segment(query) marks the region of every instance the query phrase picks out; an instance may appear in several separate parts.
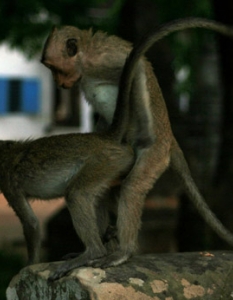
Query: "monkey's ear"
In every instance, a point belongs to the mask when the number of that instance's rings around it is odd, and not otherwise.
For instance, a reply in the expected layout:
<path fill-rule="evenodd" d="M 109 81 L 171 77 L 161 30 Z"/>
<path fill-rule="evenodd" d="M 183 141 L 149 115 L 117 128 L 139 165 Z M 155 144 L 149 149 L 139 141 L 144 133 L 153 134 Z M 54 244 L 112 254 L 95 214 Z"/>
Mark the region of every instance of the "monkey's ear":
<path fill-rule="evenodd" d="M 76 55 L 78 50 L 77 43 L 77 39 L 71 38 L 72 39 L 68 39 L 66 43 L 66 47 L 68 55 L 71 57 Z"/>

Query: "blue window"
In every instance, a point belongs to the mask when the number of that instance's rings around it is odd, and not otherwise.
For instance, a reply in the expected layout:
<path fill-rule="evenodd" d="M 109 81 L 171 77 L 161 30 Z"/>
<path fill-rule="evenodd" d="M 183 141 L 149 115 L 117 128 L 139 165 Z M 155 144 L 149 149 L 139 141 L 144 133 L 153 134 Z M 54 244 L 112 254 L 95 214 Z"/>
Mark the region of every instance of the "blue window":
<path fill-rule="evenodd" d="M 9 85 L 9 80 L 5 79 L 0 79 L 0 113 L 5 112 L 8 110 L 8 101 Z"/>
<path fill-rule="evenodd" d="M 23 112 L 30 113 L 36 113 L 39 111 L 40 105 L 40 101 L 39 97 L 40 93 L 39 81 L 38 80 L 34 80 L 26 79 L 28 80 L 23 80 L 22 87 L 22 99 L 21 108 Z"/>
<path fill-rule="evenodd" d="M 32 78 L 26 78 L 21 79 L 15 78 L 0 78 L 0 114 L 11 113 L 17 113 L 37 114 L 40 110 L 40 80 Z"/>

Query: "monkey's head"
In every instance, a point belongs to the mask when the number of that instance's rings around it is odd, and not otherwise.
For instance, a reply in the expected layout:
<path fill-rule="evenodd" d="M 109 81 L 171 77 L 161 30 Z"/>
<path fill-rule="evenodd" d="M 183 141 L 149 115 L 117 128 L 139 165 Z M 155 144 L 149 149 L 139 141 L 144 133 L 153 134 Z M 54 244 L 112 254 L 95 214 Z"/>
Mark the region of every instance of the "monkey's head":
<path fill-rule="evenodd" d="M 81 58 L 82 53 L 79 48 L 80 30 L 77 28 L 70 26 L 66 26 L 59 28 L 54 28 L 48 37 L 45 43 L 42 54 L 41 62 L 47 67 L 51 70 L 54 79 L 57 85 L 64 88 L 70 88 L 80 79 L 82 74 L 81 71 L 80 56 Z"/>

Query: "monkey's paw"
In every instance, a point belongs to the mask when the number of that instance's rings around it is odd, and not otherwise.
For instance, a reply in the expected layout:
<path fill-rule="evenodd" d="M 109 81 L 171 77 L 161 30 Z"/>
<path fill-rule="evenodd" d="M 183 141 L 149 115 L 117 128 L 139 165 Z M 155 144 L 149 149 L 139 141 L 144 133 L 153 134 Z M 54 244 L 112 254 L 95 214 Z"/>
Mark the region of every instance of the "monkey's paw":
<path fill-rule="evenodd" d="M 53 273 L 49 276 L 48 281 L 54 281 L 59 279 L 64 276 L 70 271 L 72 270 L 80 267 L 89 265 L 90 262 L 96 259 L 103 257 L 106 255 L 106 250 L 104 247 L 104 251 L 100 251 L 99 253 L 91 253 L 90 255 L 90 249 L 89 251 L 87 250 L 83 253 L 77 257 L 66 261 L 61 263 Z"/>
<path fill-rule="evenodd" d="M 123 251 L 119 250 L 107 256 L 106 256 L 99 259 L 92 260 L 92 261 L 88 263 L 88 267 L 89 266 L 96 268 L 105 268 L 113 266 L 117 266 L 126 262 L 131 256 L 132 255 L 128 253 L 128 254 Z"/>
<path fill-rule="evenodd" d="M 70 271 L 74 269 L 85 265 L 85 262 L 80 260 L 79 258 L 75 258 L 64 262 L 60 264 L 54 272 L 49 276 L 48 281 L 52 282 L 53 281 L 57 280 L 64 276 Z"/>

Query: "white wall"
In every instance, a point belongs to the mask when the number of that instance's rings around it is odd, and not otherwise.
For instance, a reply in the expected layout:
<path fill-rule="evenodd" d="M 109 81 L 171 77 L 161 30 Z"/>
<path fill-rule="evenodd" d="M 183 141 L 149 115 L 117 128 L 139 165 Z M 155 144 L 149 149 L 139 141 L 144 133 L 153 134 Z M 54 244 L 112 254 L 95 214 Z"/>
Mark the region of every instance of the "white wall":
<path fill-rule="evenodd" d="M 18 139 L 32 137 L 37 137 L 44 134 L 44 128 L 51 122 L 53 91 L 51 74 L 40 62 L 40 58 L 39 56 L 33 60 L 29 60 L 19 51 L 10 49 L 7 45 L 3 44 L 0 47 L 0 77 L 11 77 L 24 78 L 37 77 L 41 82 L 41 113 L 37 116 L 30 116 L 15 114 L 11 114 L 3 116 L 0 116 L 0 139 Z"/>

